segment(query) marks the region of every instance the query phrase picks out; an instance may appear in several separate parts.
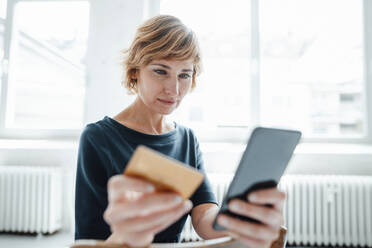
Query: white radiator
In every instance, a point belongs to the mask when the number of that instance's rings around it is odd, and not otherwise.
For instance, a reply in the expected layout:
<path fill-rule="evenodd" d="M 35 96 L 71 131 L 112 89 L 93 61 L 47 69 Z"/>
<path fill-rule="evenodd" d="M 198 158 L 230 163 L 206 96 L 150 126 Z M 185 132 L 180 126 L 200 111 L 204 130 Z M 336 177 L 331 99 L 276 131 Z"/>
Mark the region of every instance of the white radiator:
<path fill-rule="evenodd" d="M 285 225 L 288 229 L 287 240 L 288 244 L 292 245 L 345 246 L 372 246 L 372 177 L 354 176 L 300 175 L 288 175 L 283 176 L 278 188 L 287 193 L 287 199 L 284 206 L 284 216 L 286 221 Z M 213 175 L 209 177 L 216 195 L 218 202 L 221 203 L 232 177 L 224 175 L 219 176 Z M 193 229 L 189 218 L 182 233 L 182 241 L 196 241 L 200 239 Z"/>
<path fill-rule="evenodd" d="M 288 243 L 293 244 L 335 246 L 372 246 L 372 177 L 366 176 L 325 176 L 291 175 L 283 177 L 280 184 L 280 188 L 287 193 L 287 200 L 284 209 L 284 214 L 288 231 Z"/>
<path fill-rule="evenodd" d="M 0 232 L 42 233 L 53 233 L 61 228 L 62 182 L 62 174 L 60 168 L 49 167 L 13 166 L 0 166 Z"/>

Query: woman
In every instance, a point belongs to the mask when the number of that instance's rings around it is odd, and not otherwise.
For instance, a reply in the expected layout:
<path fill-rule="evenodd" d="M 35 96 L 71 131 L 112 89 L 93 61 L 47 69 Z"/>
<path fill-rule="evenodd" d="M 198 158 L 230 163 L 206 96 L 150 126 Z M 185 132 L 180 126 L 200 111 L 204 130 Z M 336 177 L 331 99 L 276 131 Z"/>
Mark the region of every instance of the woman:
<path fill-rule="evenodd" d="M 132 93 L 137 95 L 136 100 L 128 107 L 112 118 L 106 116 L 103 120 L 87 125 L 81 136 L 79 150 L 76 186 L 76 222 L 75 239 L 102 239 L 112 243 L 128 244 L 132 246 L 144 246 L 152 242 L 178 242 L 187 214 L 191 215 L 195 230 L 204 239 L 216 238 L 231 235 L 251 247 L 268 247 L 278 236 L 283 220 L 281 212 L 285 195 L 274 188 L 255 192 L 248 196 L 251 203 L 234 199 L 229 206 L 233 212 L 260 220 L 262 224 L 247 223 L 227 216 L 221 216 L 218 221 L 222 225 L 227 227 L 228 232 L 220 232 L 213 230 L 212 223 L 218 211 L 216 201 L 207 178 L 189 200 L 183 201 L 178 194 L 156 192 L 150 183 L 122 175 L 126 165 L 136 147 L 140 144 L 147 146 L 192 166 L 205 173 L 198 141 L 191 129 L 167 120 L 166 116 L 170 114 L 178 107 L 182 100 L 196 85 L 196 77 L 201 71 L 200 52 L 195 34 L 175 17 L 162 15 L 150 19 L 138 28 L 134 41 L 128 50 L 123 64 L 125 73 L 123 84 Z M 274 208 L 262 206 L 270 203 Z"/>

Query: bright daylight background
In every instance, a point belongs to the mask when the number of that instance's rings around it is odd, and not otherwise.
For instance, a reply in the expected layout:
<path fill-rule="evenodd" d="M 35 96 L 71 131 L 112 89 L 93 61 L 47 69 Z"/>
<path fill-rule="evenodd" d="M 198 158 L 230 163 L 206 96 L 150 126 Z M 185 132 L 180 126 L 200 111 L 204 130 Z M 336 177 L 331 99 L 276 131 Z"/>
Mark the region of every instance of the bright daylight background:
<path fill-rule="evenodd" d="M 0 0 L 0 165 L 40 167 L 53 166 L 62 169 L 62 233 L 45 239 L 39 236 L 35 239 L 0 235 L 0 247 L 29 247 L 28 241 L 39 247 L 51 247 L 72 240 L 74 225 L 74 189 L 77 153 L 80 133 L 86 124 L 100 120 L 106 115 L 112 117 L 134 101 L 120 85 L 122 70 L 120 66 L 120 51 L 128 47 L 138 26 L 146 19 L 159 13 L 175 15 L 196 32 L 201 45 L 204 68 L 194 92 L 186 97 L 181 106 L 171 117 L 180 123 L 194 129 L 200 141 L 208 174 L 231 175 L 234 171 L 252 127 L 259 125 L 297 129 L 302 131 L 304 139 L 296 151 L 286 174 L 372 175 L 372 46 L 372 1 L 366 0 L 196 0 L 111 0 L 107 1 L 79 0 L 68 1 L 62 0 Z"/>
<path fill-rule="evenodd" d="M 192 127 L 200 132 L 211 127 L 219 128 L 219 133 L 235 128 L 244 133 L 244 128 L 259 124 L 300 129 L 306 137 L 363 137 L 366 133 L 366 107 L 364 87 L 363 20 L 362 1 L 332 0 L 300 1 L 292 0 L 274 1 L 270 0 L 260 1 L 256 19 L 252 21 L 251 1 L 237 0 L 232 4 L 222 1 L 201 1 L 191 0 L 185 5 L 182 0 L 161 0 L 159 13 L 177 15 L 198 34 L 202 49 L 205 68 L 196 90 L 174 115 L 178 121 Z M 14 34 L 7 85 L 8 89 L 4 96 L 5 128 L 38 129 L 78 129 L 84 126 L 84 99 L 87 71 L 85 59 L 89 26 L 89 2 L 33 2 L 21 1 L 15 9 L 14 17 L 18 20 L 12 27 Z"/>
<path fill-rule="evenodd" d="M 254 35 L 259 36 L 259 59 L 252 56 L 252 35 L 250 14 L 251 10 L 250 1 L 235 1 L 233 5 L 226 2 L 206 1 L 189 1 L 186 5 L 180 0 L 162 0 L 161 5 L 161 13 L 174 14 L 179 17 L 199 35 L 205 62 L 205 73 L 200 80 L 201 87 L 180 115 L 183 121 L 197 122 L 210 126 L 250 126 L 253 120 L 252 115 L 253 110 L 259 113 L 258 123 L 271 126 L 284 126 L 302 130 L 307 137 L 316 136 L 327 137 L 331 136 L 342 137 L 363 135 L 365 130 L 364 112 L 365 112 L 363 71 L 363 41 L 362 8 L 361 1 L 301 1 L 291 0 L 277 1 L 273 0 L 259 1 L 258 23 L 260 28 Z M 260 101 L 256 106 L 252 106 L 250 100 L 250 92 L 252 81 L 252 75 L 259 65 L 260 73 L 257 79 L 260 89 Z M 208 18 L 203 18 L 204 13 L 208 13 Z"/>

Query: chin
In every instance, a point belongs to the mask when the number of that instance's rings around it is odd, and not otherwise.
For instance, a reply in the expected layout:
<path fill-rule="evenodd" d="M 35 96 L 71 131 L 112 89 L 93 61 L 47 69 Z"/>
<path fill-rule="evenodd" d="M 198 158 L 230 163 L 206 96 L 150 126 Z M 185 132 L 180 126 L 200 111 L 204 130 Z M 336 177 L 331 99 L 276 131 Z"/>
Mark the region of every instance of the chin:
<path fill-rule="evenodd" d="M 164 111 L 159 111 L 160 114 L 165 115 L 171 115 L 169 114 L 173 113 L 174 109 L 166 111 L 162 110 Z"/>
<path fill-rule="evenodd" d="M 177 109 L 178 105 L 170 107 L 165 107 L 165 108 L 162 106 L 156 106 L 158 107 L 154 110 L 160 114 L 165 115 L 169 115 L 171 114 Z"/>
<path fill-rule="evenodd" d="M 171 106 L 165 106 L 156 102 L 155 104 L 151 105 L 152 104 L 147 105 L 151 110 L 162 115 L 169 115 L 173 113 L 178 107 L 179 106 L 179 102 Z"/>

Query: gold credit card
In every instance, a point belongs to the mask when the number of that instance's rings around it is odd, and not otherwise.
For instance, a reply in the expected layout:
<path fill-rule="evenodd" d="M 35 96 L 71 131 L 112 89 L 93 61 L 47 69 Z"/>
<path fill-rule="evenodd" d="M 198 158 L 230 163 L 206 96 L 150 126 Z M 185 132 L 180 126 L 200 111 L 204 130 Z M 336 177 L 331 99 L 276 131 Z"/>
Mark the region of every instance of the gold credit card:
<path fill-rule="evenodd" d="M 144 146 L 140 145 L 137 148 L 131 158 L 124 172 L 125 175 L 142 179 L 148 181 L 154 185 L 157 191 L 168 191 L 175 192 L 181 195 L 184 199 L 188 199 L 196 190 L 202 182 L 205 176 L 197 170 L 183 163 Z"/>

